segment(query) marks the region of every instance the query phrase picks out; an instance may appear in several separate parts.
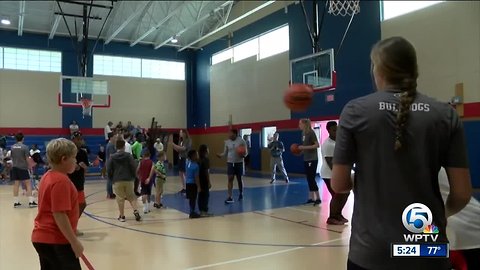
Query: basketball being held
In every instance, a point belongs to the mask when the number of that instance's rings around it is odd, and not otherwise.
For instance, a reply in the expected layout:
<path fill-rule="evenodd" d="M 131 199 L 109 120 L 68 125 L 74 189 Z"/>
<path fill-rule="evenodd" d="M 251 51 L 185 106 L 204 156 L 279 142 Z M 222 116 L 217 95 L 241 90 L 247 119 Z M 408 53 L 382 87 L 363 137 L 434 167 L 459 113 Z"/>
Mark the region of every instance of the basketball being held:
<path fill-rule="evenodd" d="M 314 93 L 313 94 L 313 89 L 310 85 L 304 84 L 292 84 L 287 90 L 284 95 L 284 103 L 291 111 L 296 112 L 301 112 L 306 110 L 310 105 L 312 101 Z"/>
<path fill-rule="evenodd" d="M 245 157 L 247 152 L 246 153 L 246 149 L 245 145 L 241 145 L 236 148 L 236 153 L 241 157 Z"/>
<path fill-rule="evenodd" d="M 302 151 L 302 150 L 299 149 L 299 145 L 295 143 L 290 146 L 290 150 L 292 153 L 292 154 L 296 155 L 300 155 Z"/>

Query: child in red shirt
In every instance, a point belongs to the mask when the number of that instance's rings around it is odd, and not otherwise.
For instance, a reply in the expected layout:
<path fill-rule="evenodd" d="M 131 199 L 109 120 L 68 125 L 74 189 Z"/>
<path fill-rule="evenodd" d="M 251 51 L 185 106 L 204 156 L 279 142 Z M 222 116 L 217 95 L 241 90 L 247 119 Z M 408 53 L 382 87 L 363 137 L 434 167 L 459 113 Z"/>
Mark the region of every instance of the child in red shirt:
<path fill-rule="evenodd" d="M 142 201 L 144 205 L 143 210 L 146 215 L 150 210 L 150 200 L 153 181 L 150 180 L 150 173 L 154 164 L 150 157 L 151 155 L 148 149 L 144 153 L 142 159 L 139 164 L 137 168 L 137 176 L 141 183 L 141 189 Z"/>
<path fill-rule="evenodd" d="M 40 182 L 38 197 L 38 213 L 34 222 L 34 228 L 32 234 L 32 242 L 39 256 L 41 269 L 70 269 L 74 270 L 81 269 L 79 258 L 83 252 L 83 246 L 77 238 L 75 233 L 79 217 L 78 195 L 75 187 L 69 179 L 67 175 L 75 170 L 77 148 L 74 143 L 64 138 L 51 140 L 47 146 L 47 156 L 51 168 L 42 178 Z"/>

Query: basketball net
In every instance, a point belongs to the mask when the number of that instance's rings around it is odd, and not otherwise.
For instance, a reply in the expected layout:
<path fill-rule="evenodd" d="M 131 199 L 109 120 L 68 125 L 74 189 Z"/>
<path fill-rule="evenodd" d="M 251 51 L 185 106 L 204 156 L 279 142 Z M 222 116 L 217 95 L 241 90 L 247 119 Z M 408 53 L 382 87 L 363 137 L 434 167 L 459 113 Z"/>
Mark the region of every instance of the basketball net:
<path fill-rule="evenodd" d="M 81 98 L 83 99 L 80 99 L 80 103 L 82 107 L 82 115 L 84 119 L 85 117 L 86 116 L 91 116 L 92 112 L 92 107 L 93 101 L 89 99 L 85 98 Z"/>
<path fill-rule="evenodd" d="M 329 6 L 328 13 L 337 16 L 339 15 L 344 17 L 348 15 L 349 16 L 351 16 L 360 12 L 360 5 L 359 0 L 330 0 L 329 2 Z"/>

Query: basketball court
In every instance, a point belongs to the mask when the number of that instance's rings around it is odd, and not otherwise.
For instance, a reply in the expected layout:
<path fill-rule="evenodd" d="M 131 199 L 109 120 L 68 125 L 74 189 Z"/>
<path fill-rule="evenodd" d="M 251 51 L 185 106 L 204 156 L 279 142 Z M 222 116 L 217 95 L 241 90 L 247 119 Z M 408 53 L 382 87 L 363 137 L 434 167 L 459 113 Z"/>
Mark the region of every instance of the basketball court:
<path fill-rule="evenodd" d="M 38 144 L 44 154 L 47 141 L 58 137 L 69 137 L 68 126 L 73 120 L 77 122 L 92 153 L 89 158 L 93 161 L 100 145 L 105 145 L 103 129 L 108 121 L 138 121 L 163 142 L 171 166 L 161 202 L 167 207 L 142 214 L 142 221 L 136 222 L 129 204 L 125 206 L 126 223 L 118 221 L 117 201 L 106 198 L 106 180 L 100 179 L 98 166 L 91 166 L 85 185 L 87 207 L 78 224 L 79 238 L 84 247 L 83 269 L 111 270 L 124 269 L 324 269 L 345 270 L 349 250 L 350 222 L 343 225 L 328 225 L 330 194 L 316 170 L 322 204 L 304 204 L 308 197 L 308 187 L 304 174 L 303 159 L 289 152 L 289 146 L 302 140 L 297 121 L 305 117 L 312 119 L 312 128 L 321 144 L 328 136 L 325 126 L 327 121 L 337 121 L 343 105 L 351 99 L 371 93 L 372 87 L 369 53 L 372 45 L 382 37 L 379 14 L 383 9 L 377 1 L 53 1 L 1 1 L 0 16 L 4 21 L 2 10 L 16 18 L 15 27 L 6 28 L 6 45 L 0 40 L 0 56 L 11 54 L 15 61 L 37 49 L 40 60 L 48 51 L 49 70 L 8 67 L 7 56 L 0 59 L 0 113 L 9 117 L 0 118 L 0 131 L 17 132 L 20 128 L 26 135 L 26 144 Z M 22 207 L 12 208 L 12 182 L 0 183 L 0 269 L 39 269 L 39 257 L 31 243 L 31 233 L 38 209 L 28 207 L 26 196 L 20 195 Z M 212 217 L 189 219 L 189 201 L 178 191 L 182 188 L 174 160 L 178 158 L 168 143 L 178 139 L 178 131 L 185 128 L 191 133 L 195 148 L 202 144 L 208 144 L 212 163 L 209 207 Z M 236 127 L 253 142 L 250 158 L 253 164 L 244 177 L 244 199 L 239 201 L 236 180 L 233 191 L 234 204 L 227 204 L 227 178 L 224 161 L 214 156 L 222 151 L 227 130 Z M 438 98 L 452 101 L 459 115 L 472 118 L 464 122 L 470 138 L 480 129 L 474 110 L 463 101 L 473 97 L 470 80 L 462 78 L 452 83 Z M 281 178 L 271 185 L 269 170 L 270 153 L 263 142 L 277 130 L 287 150 L 283 156 L 291 181 L 287 184 Z M 313 90 L 307 99 L 311 107 L 294 110 L 286 104 L 284 91 L 292 84 L 306 84 Z M 31 18 L 50 17 L 44 29 L 38 29 L 23 41 L 23 21 L 26 13 Z M 30 111 L 24 115 L 12 115 L 19 107 L 13 100 L 30 100 L 42 104 L 42 112 Z M 279 45 L 277 39 L 269 43 L 268 60 L 262 60 L 261 41 L 272 34 L 286 33 L 287 41 Z M 345 218 L 352 220 L 354 196 L 352 191 L 342 212 Z M 49 11 L 25 12 L 25 5 L 50 5 Z M 88 34 L 88 26 L 76 28 L 77 19 L 92 23 L 92 31 L 97 37 Z M 480 159 L 480 146 L 475 141 L 475 153 L 469 156 Z M 235 51 L 251 51 L 236 59 Z M 480 200 L 480 191 L 476 188 L 474 196 Z M 142 211 L 142 201 L 138 198 L 138 210 Z M 40 95 L 34 88 L 45 90 Z M 28 74 L 32 70 L 44 73 Z M 439 85 L 427 85 L 433 90 Z M 255 19 L 247 18 L 257 12 Z"/>
<path fill-rule="evenodd" d="M 97 180 L 87 181 L 85 188 L 88 206 L 80 220 L 78 228 L 85 234 L 80 239 L 85 249 L 85 255 L 96 269 L 292 269 L 302 269 L 315 268 L 319 265 L 328 265 L 329 269 L 343 269 L 347 258 L 350 229 L 348 225 L 343 226 L 327 225 L 329 194 L 325 187 L 322 188 L 322 205 L 316 206 L 302 204 L 306 199 L 306 184 L 305 179 L 292 177 L 289 185 L 280 180 L 271 185 L 268 178 L 245 177 L 245 199 L 227 206 L 223 202 L 226 196 L 226 174 L 212 174 L 212 188 L 209 206 L 214 217 L 195 219 L 188 219 L 188 200 L 176 192 L 179 190 L 178 177 L 169 177 L 165 186 L 166 193 L 163 199 L 167 209 L 154 209 L 148 214 L 142 214 L 143 221 L 135 222 L 131 209 L 126 205 L 126 223 L 117 220 L 117 208 L 115 200 L 105 200 L 105 181 Z M 38 269 L 38 257 L 30 242 L 30 232 L 38 209 L 23 206 L 17 209 L 11 208 L 11 185 L 0 185 L 0 212 L 3 217 L 0 221 L 1 242 L 0 251 L 0 269 Z M 350 220 L 353 196 L 351 195 L 343 214 Z M 238 197 L 234 188 L 234 200 Z"/>

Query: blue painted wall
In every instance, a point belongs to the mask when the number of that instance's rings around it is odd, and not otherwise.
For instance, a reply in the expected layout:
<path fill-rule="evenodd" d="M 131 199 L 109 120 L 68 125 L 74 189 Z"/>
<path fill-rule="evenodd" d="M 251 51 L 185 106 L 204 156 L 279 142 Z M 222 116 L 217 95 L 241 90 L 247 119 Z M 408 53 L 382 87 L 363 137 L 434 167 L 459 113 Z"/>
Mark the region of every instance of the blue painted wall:
<path fill-rule="evenodd" d="M 370 74 L 370 64 L 369 55 L 371 48 L 380 38 L 380 8 L 377 1 L 361 1 L 361 12 L 355 16 L 342 48 L 336 58 L 337 82 L 337 89 L 335 93 L 336 102 L 325 103 L 325 93 L 315 93 L 314 104 L 304 113 L 292 113 L 292 118 L 338 115 L 345 104 L 352 99 L 372 92 L 372 82 Z M 289 57 L 293 59 L 313 53 L 309 35 L 302 9 L 300 4 L 293 4 L 288 7 L 288 14 L 282 9 L 247 26 L 234 32 L 232 40 L 232 45 L 236 44 L 280 26 L 288 23 L 290 31 L 290 44 Z M 188 128 L 210 126 L 210 61 L 211 55 L 228 47 L 227 37 L 223 38 L 204 47 L 202 51 L 197 53 L 196 82 L 194 88 L 195 93 L 192 102 L 198 105 L 194 112 L 188 113 L 194 117 L 188 119 Z M 338 48 L 343 35 L 348 24 L 350 18 L 333 16 L 326 14 L 320 37 L 320 45 L 322 49 Z M 306 5 L 307 13 L 311 14 L 313 7 L 308 1 Z M 323 7 L 322 1 L 319 6 Z M 285 78 L 286 82 L 290 78 Z"/>
<path fill-rule="evenodd" d="M 2 30 L 0 33 L 0 46 L 7 46 L 19 48 L 47 50 L 62 51 L 62 74 L 69 76 L 81 76 L 81 71 L 77 63 L 77 54 L 69 37 L 59 37 L 49 40 L 47 34 L 38 34 L 24 33 L 22 37 L 18 36 L 16 31 L 6 31 Z M 193 79 L 190 73 L 195 67 L 195 61 L 194 52 L 188 50 L 178 53 L 176 48 L 168 47 L 163 47 L 155 51 L 151 45 L 143 45 L 137 44 L 136 46 L 130 47 L 128 43 L 114 42 L 104 45 L 103 41 L 99 41 L 95 49 L 95 53 L 100 54 L 131 57 L 148 58 L 153 59 L 185 61 L 186 65 L 187 91 L 191 91 Z M 62 123 L 58 123 L 59 127 L 68 127 L 72 120 L 76 120 L 82 128 L 92 128 L 92 118 L 88 117 L 82 118 L 81 108 L 68 108 L 64 107 L 62 110 Z M 87 76 L 91 77 L 93 74 L 93 57 L 92 50 L 95 44 L 94 40 L 89 40 L 88 48 L 89 52 L 87 71 Z M 80 43 L 76 43 L 76 46 L 80 47 Z"/>

